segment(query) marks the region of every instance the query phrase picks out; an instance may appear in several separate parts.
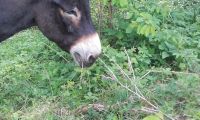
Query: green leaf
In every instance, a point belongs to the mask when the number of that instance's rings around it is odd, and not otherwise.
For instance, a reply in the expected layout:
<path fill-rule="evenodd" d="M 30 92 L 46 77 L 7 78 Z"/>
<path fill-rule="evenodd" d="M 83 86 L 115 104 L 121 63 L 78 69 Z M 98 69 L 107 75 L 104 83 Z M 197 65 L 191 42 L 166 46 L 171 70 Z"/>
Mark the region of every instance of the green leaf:
<path fill-rule="evenodd" d="M 162 52 L 162 59 L 164 59 L 170 56 L 167 52 Z"/>
<path fill-rule="evenodd" d="M 119 0 L 120 4 L 121 7 L 125 7 L 128 6 L 128 0 Z"/>
<path fill-rule="evenodd" d="M 151 35 L 154 36 L 156 35 L 156 28 L 152 26 L 150 28 Z"/>
<path fill-rule="evenodd" d="M 150 31 L 151 27 L 149 26 L 147 26 L 145 30 L 144 34 L 147 38 L 149 36 L 151 32 Z"/>
<path fill-rule="evenodd" d="M 103 0 L 103 4 L 106 5 L 108 2 L 108 0 Z"/>
<path fill-rule="evenodd" d="M 139 25 L 137 29 L 137 34 L 141 34 L 141 32 L 140 32 L 143 26 L 141 25 Z"/>
<path fill-rule="evenodd" d="M 125 19 L 127 19 L 127 20 L 132 18 L 133 14 L 134 13 L 128 12 L 126 15 Z"/>
<path fill-rule="evenodd" d="M 126 29 L 126 33 L 132 33 L 133 29 L 133 27 L 131 23 Z"/>
<path fill-rule="evenodd" d="M 154 115 L 151 115 L 146 117 L 142 120 L 161 120 L 158 116 Z"/>
<path fill-rule="evenodd" d="M 185 67 L 187 67 L 185 63 L 180 63 L 179 66 L 179 68 L 183 70 L 187 68 Z"/>

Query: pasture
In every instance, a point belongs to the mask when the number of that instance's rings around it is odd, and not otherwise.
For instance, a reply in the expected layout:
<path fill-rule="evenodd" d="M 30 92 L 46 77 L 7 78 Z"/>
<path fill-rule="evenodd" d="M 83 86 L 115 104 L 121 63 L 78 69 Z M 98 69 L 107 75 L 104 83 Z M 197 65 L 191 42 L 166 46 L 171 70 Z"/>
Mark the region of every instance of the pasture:
<path fill-rule="evenodd" d="M 200 19 L 200 10 L 198 0 L 189 1 L 185 0 L 177 3 L 172 0 L 168 0 L 164 2 L 160 0 L 155 1 L 151 0 L 147 1 L 116 0 L 109 4 L 109 1 L 105 0 L 104 3 L 98 0 L 92 2 L 92 17 L 97 30 L 100 34 L 103 50 L 101 56 L 97 60 L 94 65 L 89 68 L 80 68 L 74 61 L 70 54 L 63 51 L 54 43 L 50 41 L 39 31 L 37 27 L 22 31 L 0 44 L 0 120 L 200 120 Z"/>
<path fill-rule="evenodd" d="M 130 67 L 119 67 L 124 65 L 129 66 L 129 62 L 117 63 L 112 60 L 113 55 L 109 58 L 104 56 L 112 55 L 108 49 L 112 49 L 108 47 L 104 47 L 104 52 L 101 59 L 97 61 L 95 65 L 88 69 L 82 69 L 76 66 L 70 56 L 61 50 L 54 44 L 50 42 L 36 29 L 32 29 L 21 32 L 0 45 L 0 77 L 1 75 L 0 84 L 0 115 L 1 119 L 69 119 L 122 119 L 140 119 L 148 115 L 155 113 L 162 117 L 169 116 L 175 116 L 180 119 L 188 116 L 197 120 L 200 116 L 199 106 L 200 94 L 200 80 L 198 74 L 191 74 L 175 72 L 166 69 L 138 71 L 132 71 Z M 94 104 L 97 108 L 90 107 Z M 124 53 L 124 59 L 128 59 Z"/>

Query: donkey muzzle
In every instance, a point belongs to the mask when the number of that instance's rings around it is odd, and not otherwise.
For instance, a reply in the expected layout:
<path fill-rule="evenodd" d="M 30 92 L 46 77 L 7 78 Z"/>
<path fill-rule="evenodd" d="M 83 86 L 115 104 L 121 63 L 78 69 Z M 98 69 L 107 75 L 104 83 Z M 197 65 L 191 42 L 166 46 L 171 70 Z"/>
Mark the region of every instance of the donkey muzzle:
<path fill-rule="evenodd" d="M 95 33 L 85 36 L 82 37 L 71 47 L 70 52 L 74 59 L 76 63 L 80 65 L 82 67 L 88 67 L 92 65 L 96 60 L 101 53 L 101 45 L 99 37 L 97 33 Z"/>

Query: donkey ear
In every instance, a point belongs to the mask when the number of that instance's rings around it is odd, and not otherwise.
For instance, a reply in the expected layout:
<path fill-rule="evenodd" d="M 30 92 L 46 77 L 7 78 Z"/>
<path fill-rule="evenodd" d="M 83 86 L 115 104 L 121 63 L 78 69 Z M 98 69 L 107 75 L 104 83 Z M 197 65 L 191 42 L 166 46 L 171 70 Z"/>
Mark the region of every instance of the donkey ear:
<path fill-rule="evenodd" d="M 61 3 L 61 0 L 52 0 L 52 2 L 58 5 L 62 4 Z"/>

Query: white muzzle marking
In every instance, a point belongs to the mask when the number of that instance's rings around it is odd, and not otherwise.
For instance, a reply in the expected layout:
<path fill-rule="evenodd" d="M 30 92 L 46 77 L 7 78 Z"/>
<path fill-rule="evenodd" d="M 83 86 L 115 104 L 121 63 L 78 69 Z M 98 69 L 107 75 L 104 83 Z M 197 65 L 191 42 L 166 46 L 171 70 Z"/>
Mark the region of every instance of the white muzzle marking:
<path fill-rule="evenodd" d="M 92 64 L 95 60 L 91 62 L 90 59 L 91 57 L 95 59 L 101 54 L 101 45 L 99 37 L 97 33 L 95 33 L 93 34 L 81 37 L 75 44 L 71 47 L 70 52 L 74 59 L 76 63 L 77 63 L 81 66 L 88 66 L 86 65 L 88 64 Z M 88 65 L 89 66 L 91 65 Z"/>

